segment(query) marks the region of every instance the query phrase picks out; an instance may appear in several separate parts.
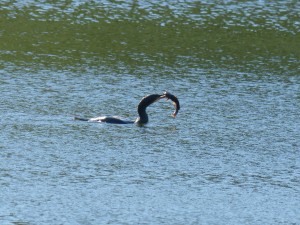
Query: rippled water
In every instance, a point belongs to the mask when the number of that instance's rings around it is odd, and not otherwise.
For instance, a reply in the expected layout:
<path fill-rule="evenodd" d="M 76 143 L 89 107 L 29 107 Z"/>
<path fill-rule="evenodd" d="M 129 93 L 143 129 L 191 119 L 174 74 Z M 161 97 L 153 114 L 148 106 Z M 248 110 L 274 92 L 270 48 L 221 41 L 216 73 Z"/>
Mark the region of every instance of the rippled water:
<path fill-rule="evenodd" d="M 1 1 L 0 63 L 1 111 L 0 126 L 0 223 L 5 225 L 18 224 L 204 224 L 300 224 L 300 179 L 299 142 L 300 138 L 299 15 L 299 1 L 242 1 L 190 1 L 162 2 L 134 1 L 130 2 L 112 1 L 59 1 L 52 3 L 45 1 Z M 175 120 L 169 115 L 174 111 L 172 103 L 162 100 L 149 107 L 149 124 L 144 127 L 81 122 L 72 120 L 74 115 L 89 117 L 104 115 L 117 115 L 133 120 L 137 117 L 136 106 L 145 94 L 160 93 L 167 90 L 179 97 L 181 109 Z"/>

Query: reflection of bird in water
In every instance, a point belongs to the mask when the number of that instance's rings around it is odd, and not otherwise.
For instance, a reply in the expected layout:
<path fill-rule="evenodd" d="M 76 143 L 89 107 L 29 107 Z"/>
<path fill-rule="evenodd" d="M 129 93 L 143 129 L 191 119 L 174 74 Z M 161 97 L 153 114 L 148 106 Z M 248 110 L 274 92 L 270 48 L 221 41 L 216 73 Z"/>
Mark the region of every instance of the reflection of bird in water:
<path fill-rule="evenodd" d="M 87 119 L 83 118 L 76 117 L 73 119 L 78 120 L 92 122 L 101 122 L 117 124 L 132 124 L 134 123 L 138 125 L 142 125 L 148 123 L 148 116 L 146 112 L 146 108 L 153 103 L 163 98 L 170 99 L 172 100 L 174 105 L 175 105 L 175 112 L 172 114 L 174 118 L 177 114 L 180 108 L 179 102 L 176 96 L 173 95 L 168 92 L 164 92 L 162 95 L 156 94 L 149 95 L 144 97 L 140 102 L 137 108 L 138 113 L 139 117 L 134 121 L 129 121 L 123 120 L 117 117 L 109 117 L 105 116 Z"/>

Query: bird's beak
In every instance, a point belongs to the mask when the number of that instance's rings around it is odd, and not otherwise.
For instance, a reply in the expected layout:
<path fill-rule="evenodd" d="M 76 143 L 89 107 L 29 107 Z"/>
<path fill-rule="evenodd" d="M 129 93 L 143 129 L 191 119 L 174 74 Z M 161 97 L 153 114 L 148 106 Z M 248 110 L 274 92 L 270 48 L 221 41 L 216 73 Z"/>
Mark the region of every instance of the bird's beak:
<path fill-rule="evenodd" d="M 166 90 L 163 94 L 163 96 L 162 94 L 160 98 L 166 98 L 168 101 L 169 99 L 167 96 L 168 92 Z"/>

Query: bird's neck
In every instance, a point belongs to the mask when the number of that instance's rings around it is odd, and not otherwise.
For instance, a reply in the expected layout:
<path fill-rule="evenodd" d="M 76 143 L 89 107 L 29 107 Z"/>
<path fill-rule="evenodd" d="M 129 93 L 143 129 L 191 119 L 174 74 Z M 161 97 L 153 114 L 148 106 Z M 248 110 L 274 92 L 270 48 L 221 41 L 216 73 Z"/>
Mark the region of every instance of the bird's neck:
<path fill-rule="evenodd" d="M 139 124 L 140 125 L 148 123 L 148 116 L 146 112 L 146 108 L 139 108 L 138 111 L 139 116 L 136 120 L 135 123 Z"/>

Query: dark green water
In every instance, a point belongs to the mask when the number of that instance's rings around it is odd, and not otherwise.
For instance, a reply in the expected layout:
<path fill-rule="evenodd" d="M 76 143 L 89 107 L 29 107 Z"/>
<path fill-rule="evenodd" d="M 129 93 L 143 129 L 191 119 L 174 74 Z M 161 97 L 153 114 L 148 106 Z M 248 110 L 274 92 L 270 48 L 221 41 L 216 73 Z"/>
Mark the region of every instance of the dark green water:
<path fill-rule="evenodd" d="M 300 1 L 283 1 L 102 1 L 16 1 L 0 1 L 0 196 L 0 224 L 8 225 L 63 224 L 237 224 L 299 224 L 300 180 L 300 73 Z M 72 119 L 74 115 L 88 117 L 116 115 L 133 120 L 137 117 L 136 106 L 145 94 L 162 93 L 165 89 L 179 97 L 181 108 L 176 120 L 169 116 L 174 109 L 170 102 L 161 101 L 148 108 L 149 122 L 145 127 L 78 122 Z"/>
<path fill-rule="evenodd" d="M 246 1 L 242 2 L 226 1 L 155 2 L 130 1 L 126 2 L 110 1 L 106 2 L 88 1 L 84 3 L 75 1 L 59 1 L 55 4 L 49 2 L 39 3 L 38 1 L 18 2 L 5 1 L 0 4 L 1 16 L 1 63 L 12 63 L 18 65 L 29 65 L 34 68 L 47 67 L 63 69 L 70 67 L 83 68 L 102 65 L 115 66 L 121 64 L 134 69 L 145 66 L 161 65 L 165 66 L 207 68 L 227 68 L 253 72 L 273 72 L 277 74 L 295 74 L 299 73 L 300 45 L 299 41 L 300 19 L 299 1 Z"/>

